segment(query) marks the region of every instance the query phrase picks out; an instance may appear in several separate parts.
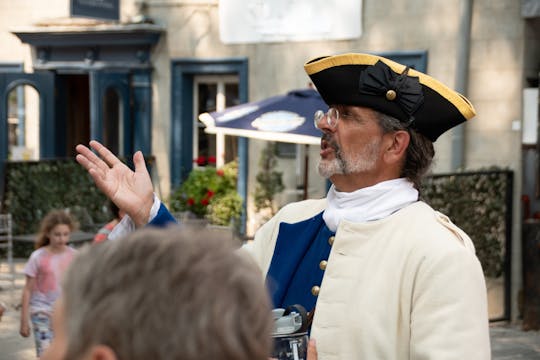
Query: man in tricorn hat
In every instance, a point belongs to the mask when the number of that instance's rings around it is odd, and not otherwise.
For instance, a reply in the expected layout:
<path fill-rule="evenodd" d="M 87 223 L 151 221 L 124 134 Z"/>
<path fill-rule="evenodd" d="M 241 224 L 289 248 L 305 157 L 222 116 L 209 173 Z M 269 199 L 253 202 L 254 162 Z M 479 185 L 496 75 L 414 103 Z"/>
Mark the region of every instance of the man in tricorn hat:
<path fill-rule="evenodd" d="M 317 340 L 318 359 L 490 359 L 490 352 L 485 283 L 481 267 L 469 237 L 446 217 L 419 200 L 418 188 L 422 177 L 428 170 L 434 155 L 433 142 L 445 131 L 475 116 L 474 108 L 464 97 L 427 75 L 381 57 L 367 54 L 343 54 L 315 59 L 305 64 L 305 70 L 330 109 L 315 113 L 315 124 L 322 132 L 319 173 L 330 180 L 332 185 L 325 199 L 303 201 L 287 205 L 257 232 L 254 241 L 246 246 L 265 274 L 274 307 L 285 307 L 295 304 L 303 305 L 312 315 L 311 337 Z M 97 157 L 86 147 L 79 145 L 77 159 L 90 173 L 99 187 L 132 217 L 137 226 L 149 223 L 161 224 L 172 219 L 153 194 L 140 152 L 133 156 L 137 171 L 132 172 L 98 142 L 91 142 L 104 161 Z"/>

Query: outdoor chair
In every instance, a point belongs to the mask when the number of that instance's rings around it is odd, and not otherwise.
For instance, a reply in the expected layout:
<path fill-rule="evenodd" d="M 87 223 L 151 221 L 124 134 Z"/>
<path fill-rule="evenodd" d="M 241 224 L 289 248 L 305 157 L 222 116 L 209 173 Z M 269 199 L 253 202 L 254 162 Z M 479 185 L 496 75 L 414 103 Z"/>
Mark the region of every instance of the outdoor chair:
<path fill-rule="evenodd" d="M 13 250 L 12 227 L 12 217 L 9 213 L 7 214 L 0 214 L 0 255 L 2 260 L 0 263 L 0 280 L 5 281 L 10 281 L 13 289 L 15 282 L 15 269 L 13 259 Z"/>

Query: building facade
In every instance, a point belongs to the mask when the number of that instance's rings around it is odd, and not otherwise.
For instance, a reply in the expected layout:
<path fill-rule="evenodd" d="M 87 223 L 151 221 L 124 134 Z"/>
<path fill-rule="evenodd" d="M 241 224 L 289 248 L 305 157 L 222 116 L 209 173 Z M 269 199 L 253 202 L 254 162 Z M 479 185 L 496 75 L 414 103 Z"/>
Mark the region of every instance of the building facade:
<path fill-rule="evenodd" d="M 0 85 L 3 96 L 0 159 L 33 159 L 74 155 L 74 145 L 98 138 L 120 155 L 129 158 L 136 149 L 154 159 L 152 173 L 158 193 L 164 200 L 196 164 L 193 159 L 215 159 L 219 164 L 237 158 L 240 164 L 239 192 L 247 199 L 246 234 L 251 235 L 258 225 L 251 194 L 254 190 L 258 158 L 265 145 L 263 141 L 232 138 L 219 139 L 204 133 L 198 114 L 249 101 L 255 101 L 309 85 L 302 64 L 315 57 L 346 52 L 365 52 L 385 55 L 399 61 L 408 62 L 466 95 L 473 102 L 478 115 L 466 124 L 442 136 L 436 143 L 435 173 L 500 166 L 514 171 L 514 203 L 512 299 L 516 299 L 520 284 L 520 198 L 529 181 L 523 178 L 524 100 L 524 89 L 537 89 L 540 66 L 540 6 L 538 1 L 492 0 L 407 1 L 377 0 L 342 0 L 328 4 L 324 1 L 146 0 L 86 1 L 99 7 L 111 3 L 118 8 L 118 20 L 91 19 L 72 15 L 72 0 L 16 1 L 0 0 Z M 307 178 L 308 197 L 323 197 L 327 184 L 316 173 L 317 146 L 281 145 L 278 163 L 287 189 L 278 197 L 279 205 L 300 199 L 303 182 Z M 517 300 L 511 312 L 517 314 Z M 305 167 L 306 151 L 310 164 Z"/>

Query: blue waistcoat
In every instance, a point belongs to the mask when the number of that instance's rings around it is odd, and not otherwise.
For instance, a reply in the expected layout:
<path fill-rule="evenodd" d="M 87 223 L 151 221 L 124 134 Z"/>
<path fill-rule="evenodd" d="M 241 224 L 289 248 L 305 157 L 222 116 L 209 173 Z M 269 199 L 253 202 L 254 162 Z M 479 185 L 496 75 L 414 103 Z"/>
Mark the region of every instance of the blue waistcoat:
<path fill-rule="evenodd" d="M 327 240 L 335 234 L 323 223 L 322 212 L 311 218 L 294 224 L 280 223 L 278 235 L 274 252 L 266 278 L 266 282 L 275 308 L 285 308 L 290 305 L 301 304 L 308 312 L 314 308 L 317 298 L 312 293 L 312 286 L 320 286 L 324 272 L 319 266 L 321 260 L 327 260 L 330 252 L 331 246 Z M 176 221 L 165 206 L 161 204 L 157 215 L 148 225 L 163 227 Z"/>
<path fill-rule="evenodd" d="M 328 229 L 322 218 L 322 212 L 311 218 L 295 224 L 280 223 L 278 235 L 274 252 L 266 278 L 266 282 L 275 308 L 285 308 L 291 305 L 298 304 L 302 305 L 307 311 L 311 311 L 315 306 L 317 298 L 312 292 L 312 286 L 320 286 L 324 273 L 319 265 L 322 260 L 327 260 L 330 252 L 331 246 L 328 240 L 335 234 Z"/>

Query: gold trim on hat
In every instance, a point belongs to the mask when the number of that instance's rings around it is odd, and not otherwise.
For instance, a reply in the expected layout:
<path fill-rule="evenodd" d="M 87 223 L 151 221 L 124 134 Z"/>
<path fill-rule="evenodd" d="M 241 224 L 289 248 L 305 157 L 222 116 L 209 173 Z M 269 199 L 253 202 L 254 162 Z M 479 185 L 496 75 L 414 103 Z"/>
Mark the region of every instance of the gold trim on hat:
<path fill-rule="evenodd" d="M 319 72 L 333 67 L 347 65 L 373 65 L 380 60 L 390 67 L 396 74 L 401 74 L 407 66 L 403 65 L 383 57 L 369 54 L 355 53 L 349 53 L 334 56 L 320 57 L 310 61 L 303 65 L 306 72 L 310 76 Z M 456 107 L 467 121 L 476 115 L 475 109 L 468 99 L 459 93 L 449 88 L 445 85 L 432 77 L 414 69 L 410 69 L 407 75 L 418 77 L 420 83 L 432 89 Z"/>

